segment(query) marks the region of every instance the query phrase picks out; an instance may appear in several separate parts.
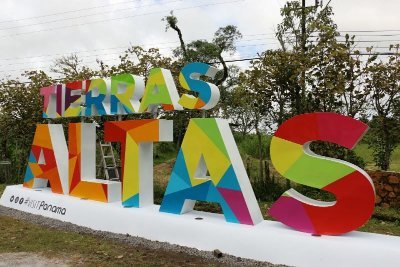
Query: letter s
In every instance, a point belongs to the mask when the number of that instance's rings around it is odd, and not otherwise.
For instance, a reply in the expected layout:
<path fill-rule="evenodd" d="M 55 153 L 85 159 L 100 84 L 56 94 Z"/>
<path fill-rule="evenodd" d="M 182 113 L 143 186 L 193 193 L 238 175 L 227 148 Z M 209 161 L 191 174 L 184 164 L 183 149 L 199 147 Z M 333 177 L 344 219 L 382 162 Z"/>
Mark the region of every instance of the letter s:
<path fill-rule="evenodd" d="M 200 109 L 207 110 L 212 108 L 216 106 L 220 98 L 220 93 L 218 88 L 216 85 L 200 80 L 200 76 L 203 75 L 213 79 L 219 70 L 215 68 L 204 63 L 195 62 L 186 65 L 182 70 L 179 76 L 179 81 L 181 85 L 184 89 L 198 93 L 198 98 L 188 94 L 183 94 L 179 100 L 179 104 L 186 108 L 191 109 Z"/>
<path fill-rule="evenodd" d="M 336 201 L 332 202 L 317 201 L 304 196 L 293 189 L 286 191 L 272 206 L 269 211 L 270 215 L 281 222 L 299 231 L 321 235 L 339 235 L 356 229 L 363 225 L 370 217 L 374 210 L 375 190 L 372 182 L 367 173 L 358 167 L 345 161 L 319 156 L 310 151 L 309 146 L 312 141 L 325 141 L 334 143 L 350 149 L 354 148 L 368 129 L 367 125 L 352 118 L 333 113 L 312 113 L 310 114 L 303 114 L 292 118 L 282 124 L 276 132 L 271 142 L 270 152 L 272 163 L 278 172 L 287 178 L 297 183 L 331 192 L 336 197 Z"/>

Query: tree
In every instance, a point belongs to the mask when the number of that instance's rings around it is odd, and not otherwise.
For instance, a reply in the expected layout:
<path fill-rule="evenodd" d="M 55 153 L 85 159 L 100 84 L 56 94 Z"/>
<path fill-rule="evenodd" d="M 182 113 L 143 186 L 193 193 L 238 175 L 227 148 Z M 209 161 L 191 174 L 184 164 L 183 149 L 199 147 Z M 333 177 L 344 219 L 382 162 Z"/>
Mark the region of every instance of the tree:
<path fill-rule="evenodd" d="M 51 66 L 50 70 L 55 73 L 61 74 L 64 81 L 84 80 L 92 78 L 96 74 L 86 66 L 81 66 L 82 62 L 76 54 L 72 54 L 68 56 L 63 56 L 55 60 L 53 66 Z"/>
<path fill-rule="evenodd" d="M 192 61 L 196 61 L 208 63 L 220 63 L 223 67 L 223 75 L 217 79 L 215 83 L 218 86 L 222 84 L 228 77 L 228 73 L 229 69 L 223 57 L 223 53 L 234 53 L 236 50 L 234 43 L 243 37 L 235 25 L 229 25 L 220 28 L 215 32 L 213 40 L 210 42 L 206 40 L 197 40 L 193 41 L 188 44 L 185 44 L 182 32 L 178 26 L 178 20 L 171 11 L 170 16 L 167 16 L 162 20 L 167 22 L 166 29 L 167 31 L 170 27 L 177 32 L 180 43 L 180 47 L 174 50 L 174 55 L 179 59 L 185 63 Z"/>
<path fill-rule="evenodd" d="M 17 80 L 5 80 L 0 83 L 0 104 L 1 108 L 0 113 L 1 148 L 2 156 L 11 160 L 15 182 L 22 177 L 26 164 L 33 136 L 38 123 L 46 123 L 42 116 L 42 98 L 40 95 L 40 88 L 51 85 L 54 81 L 46 74 L 42 71 L 32 71 L 22 74 L 28 79 L 27 83 Z"/>
<path fill-rule="evenodd" d="M 368 68 L 369 77 L 366 80 L 366 88 L 372 92 L 372 103 L 375 113 L 375 115 L 370 124 L 371 128 L 371 132 L 368 140 L 369 146 L 373 149 L 373 153 L 376 164 L 378 166 L 383 170 L 388 170 L 392 153 L 395 148 L 400 142 L 400 137 L 399 132 L 400 128 L 399 123 L 395 118 L 396 112 L 396 105 L 400 98 L 400 61 L 399 44 L 396 48 L 396 53 L 388 58 L 387 62 L 382 61 L 375 63 Z"/>
<path fill-rule="evenodd" d="M 355 116 L 364 106 L 366 97 L 356 84 L 357 80 L 362 78 L 360 68 L 361 62 L 359 58 L 354 58 L 350 55 L 354 53 L 354 37 L 345 36 L 345 43 L 336 40 L 341 37 L 333 20 L 333 9 L 328 5 L 323 8 L 313 7 L 302 8 L 299 1 L 290 1 L 281 9 L 282 22 L 278 25 L 276 35 L 282 47 L 283 53 L 288 52 L 293 54 L 289 63 L 283 61 L 282 65 L 289 64 L 295 66 L 292 70 L 292 84 L 288 91 L 292 116 L 306 112 L 323 111 L 342 111 L 343 101 L 349 100 L 347 110 Z M 306 30 L 303 35 L 302 25 L 303 15 L 305 19 Z"/>
<path fill-rule="evenodd" d="M 262 141 L 263 129 L 265 129 L 266 121 L 266 116 L 267 112 L 271 107 L 271 90 L 269 90 L 270 86 L 268 80 L 264 77 L 262 68 L 263 62 L 260 60 L 255 60 L 250 62 L 251 66 L 250 69 L 245 71 L 241 76 L 241 86 L 243 86 L 245 91 L 248 95 L 246 99 L 248 101 L 247 103 L 253 122 L 254 129 L 256 133 L 258 142 L 259 153 L 259 178 L 261 179 L 263 176 L 263 160 L 266 153 L 264 153 Z"/>
<path fill-rule="evenodd" d="M 241 86 L 238 86 L 231 91 L 228 98 L 226 102 L 229 103 L 224 109 L 224 116 L 231 120 L 231 126 L 244 137 L 251 132 L 254 128 L 254 123 L 252 107 L 248 104 L 251 103 L 251 96 L 245 88 Z"/>

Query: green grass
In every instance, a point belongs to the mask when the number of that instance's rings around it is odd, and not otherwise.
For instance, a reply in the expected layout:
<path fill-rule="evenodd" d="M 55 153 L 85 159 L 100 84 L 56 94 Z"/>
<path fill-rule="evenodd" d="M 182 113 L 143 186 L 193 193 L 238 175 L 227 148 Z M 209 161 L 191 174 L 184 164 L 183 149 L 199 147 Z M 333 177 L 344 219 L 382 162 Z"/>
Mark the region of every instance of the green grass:
<path fill-rule="evenodd" d="M 39 253 L 49 258 L 59 258 L 66 259 L 68 263 L 73 265 L 94 266 L 134 266 L 221 266 L 220 262 L 209 260 L 179 252 L 151 249 L 140 246 L 135 246 L 112 240 L 102 238 L 94 235 L 78 233 L 50 228 L 15 219 L 7 216 L 0 216 L 0 253 L 15 252 L 30 252 Z M 6 186 L 5 184 L 0 184 L 0 195 L 2 194 Z"/>
<path fill-rule="evenodd" d="M 364 143 L 361 143 L 356 146 L 354 150 L 358 156 L 362 157 L 366 163 L 366 169 L 371 170 L 377 170 L 378 168 L 375 164 L 373 158 L 372 150 L 368 147 L 368 145 Z M 389 171 L 398 172 L 400 172 L 400 146 L 398 146 L 394 151 L 392 155 Z"/>
<path fill-rule="evenodd" d="M 83 234 L 49 228 L 14 219 L 6 216 L 0 216 L 0 253 L 13 252 L 28 252 L 39 253 L 49 258 L 59 258 L 66 259 L 73 266 L 77 265 L 90 266 L 131 266 L 134 264 L 136 266 L 218 266 L 217 262 L 207 261 L 201 258 L 178 252 L 165 251 L 161 249 L 150 249 L 140 246 L 137 247 L 119 242 L 110 240 L 87 234 Z"/>
<path fill-rule="evenodd" d="M 5 189 L 6 186 L 8 186 L 4 184 L 0 184 L 0 196 L 2 194 Z"/>
<path fill-rule="evenodd" d="M 400 221 L 388 221 L 380 220 L 374 217 L 372 217 L 364 226 L 359 229 L 359 231 L 374 233 L 384 234 L 389 235 L 400 236 Z"/>
<path fill-rule="evenodd" d="M 174 143 L 156 143 L 154 146 L 154 164 L 156 165 L 167 162 L 171 160 L 176 159 L 178 152 L 177 148 L 175 147 Z"/>

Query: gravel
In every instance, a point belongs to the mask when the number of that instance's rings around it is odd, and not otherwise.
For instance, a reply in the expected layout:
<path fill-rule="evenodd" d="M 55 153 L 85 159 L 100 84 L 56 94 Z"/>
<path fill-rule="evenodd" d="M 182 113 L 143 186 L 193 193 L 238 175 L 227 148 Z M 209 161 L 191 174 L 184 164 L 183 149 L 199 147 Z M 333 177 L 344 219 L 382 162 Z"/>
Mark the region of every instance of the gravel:
<path fill-rule="evenodd" d="M 276 265 L 266 262 L 262 262 L 236 257 L 222 253 L 216 253 L 217 249 L 214 251 L 203 251 L 193 248 L 170 244 L 165 242 L 152 241 L 142 238 L 134 236 L 113 233 L 101 231 L 97 231 L 92 229 L 80 226 L 74 224 L 53 219 L 16 210 L 2 206 L 0 206 L 0 215 L 12 217 L 16 219 L 25 221 L 39 225 L 48 227 L 60 230 L 64 230 L 81 234 L 87 234 L 94 235 L 103 239 L 113 240 L 131 245 L 135 247 L 142 247 L 154 250 L 161 250 L 178 252 L 204 258 L 205 260 L 210 259 L 231 266 L 286 266 L 284 265 Z"/>
<path fill-rule="evenodd" d="M 0 267 L 7 267 L 11 266 L 18 267 L 46 267 L 53 266 L 62 267 L 66 267 L 71 266 L 66 262 L 69 262 L 65 259 L 56 259 L 54 258 L 50 259 L 46 257 L 39 255 L 36 253 L 19 252 L 17 253 L 0 253 L 1 260 L 0 263 Z"/>

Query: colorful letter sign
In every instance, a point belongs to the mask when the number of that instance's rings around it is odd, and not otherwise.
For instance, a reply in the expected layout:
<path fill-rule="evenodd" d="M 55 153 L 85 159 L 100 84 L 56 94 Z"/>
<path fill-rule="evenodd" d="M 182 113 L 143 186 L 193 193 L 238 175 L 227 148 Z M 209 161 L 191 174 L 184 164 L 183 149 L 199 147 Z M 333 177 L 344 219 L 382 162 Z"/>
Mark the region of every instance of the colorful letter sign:
<path fill-rule="evenodd" d="M 95 170 L 96 166 L 96 126 L 92 123 L 71 123 L 69 126 L 69 173 L 70 195 L 77 197 L 105 202 L 119 201 L 121 194 L 121 186 L 119 182 L 115 182 L 96 179 L 96 174 Z"/>
<path fill-rule="evenodd" d="M 272 163 L 277 171 L 285 177 L 299 184 L 331 192 L 337 199 L 333 202 L 317 201 L 306 197 L 293 189 L 286 191 L 272 206 L 269 211 L 272 217 L 297 230 L 318 235 L 338 235 L 354 230 L 363 225 L 370 217 L 374 208 L 375 193 L 373 183 L 367 174 L 357 166 L 341 160 L 324 157 L 314 154 L 310 149 L 310 142 L 315 141 L 331 142 L 352 150 L 368 129 L 367 125 L 352 118 L 332 113 L 313 113 L 296 116 L 283 123 L 272 138 L 270 149 Z M 62 125 L 38 125 L 34 138 L 24 181 L 24 186 L 30 188 L 45 188 L 48 182 L 53 192 L 103 202 L 121 201 L 122 206 L 139 208 L 153 205 L 153 142 L 172 141 L 173 135 L 172 121 L 153 119 L 140 120 L 110 121 L 104 122 L 104 141 L 120 143 L 120 181 L 96 180 L 96 126 L 91 123 L 70 123 L 69 128 L 69 147 L 67 148 Z M 211 118 L 198 118 L 190 120 L 159 210 L 166 213 L 181 214 L 192 211 L 197 200 L 218 203 L 221 207 L 226 221 L 239 224 L 254 225 L 261 222 L 263 218 L 227 120 Z M 41 89 L 40 93 L 44 98 L 43 118 L 86 116 L 119 115 L 147 112 L 157 113 L 158 107 L 167 110 L 198 109 L 210 109 L 216 106 L 220 97 L 218 86 L 205 81 L 214 79 L 218 69 L 203 63 L 190 63 L 183 67 L 179 76 L 179 83 L 187 93 L 179 94 L 170 70 L 160 68 L 151 69 L 145 83 L 143 77 L 127 74 L 122 74 L 106 79 L 100 78 L 50 86 Z"/>
<path fill-rule="evenodd" d="M 179 98 L 177 90 L 175 85 L 174 80 L 170 71 L 162 68 L 155 68 L 150 71 L 148 79 L 143 96 L 140 107 L 139 112 L 144 112 L 146 111 L 153 112 L 158 109 L 159 104 L 163 106 L 164 110 L 183 110 L 182 106 L 178 102 Z"/>
<path fill-rule="evenodd" d="M 24 187 L 33 188 L 46 188 L 49 181 L 52 193 L 69 194 L 68 173 L 68 152 L 63 130 L 62 125 L 39 124 L 36 129 L 26 170 L 24 180 Z"/>
<path fill-rule="evenodd" d="M 144 91 L 144 79 L 139 76 L 128 74 L 122 74 L 111 77 L 111 114 L 129 114 L 139 112 L 140 104 L 140 99 L 142 98 Z"/>
<path fill-rule="evenodd" d="M 216 202 L 220 204 L 226 219 L 229 222 L 253 225 L 262 221 L 262 216 L 260 211 L 250 183 L 235 143 L 227 121 L 220 119 L 191 119 L 168 184 L 160 209 L 160 211 L 177 214 L 185 213 L 192 210 L 195 204 L 195 200 L 212 202 Z M 209 177 L 207 174 L 208 169 Z"/>
<path fill-rule="evenodd" d="M 375 193 L 373 184 L 369 176 L 357 166 L 341 160 L 327 158 L 314 154 L 309 148 L 310 143 L 317 140 L 331 142 L 351 149 L 356 145 L 368 128 L 366 124 L 352 118 L 332 113 L 313 113 L 296 116 L 283 123 L 276 132 L 271 142 L 271 160 L 277 171 L 287 178 L 297 183 L 331 192 L 336 198 L 335 202 L 323 202 L 310 199 L 291 189 L 283 195 L 274 203 L 269 212 L 271 216 L 285 224 L 300 231 L 316 234 L 338 235 L 354 230 L 363 225 L 370 217 L 374 209 Z"/>
<path fill-rule="evenodd" d="M 106 122 L 105 127 L 105 140 L 111 142 L 121 142 L 121 148 L 122 178 L 122 205 L 126 207 L 141 207 L 153 204 L 153 142 L 164 141 L 172 141 L 172 121 L 162 120 L 154 120 L 118 121 Z"/>
<path fill-rule="evenodd" d="M 178 103 L 184 107 L 190 109 L 210 109 L 214 107 L 218 102 L 220 97 L 220 93 L 218 88 L 216 85 L 202 81 L 200 80 L 200 76 L 204 75 L 210 78 L 214 79 L 218 69 L 215 68 L 204 63 L 199 63 L 197 62 L 186 65 L 182 70 L 179 76 L 179 80 L 182 87 L 187 90 L 197 92 L 199 95 L 198 99 L 192 95 L 186 94 L 182 95 Z"/>

